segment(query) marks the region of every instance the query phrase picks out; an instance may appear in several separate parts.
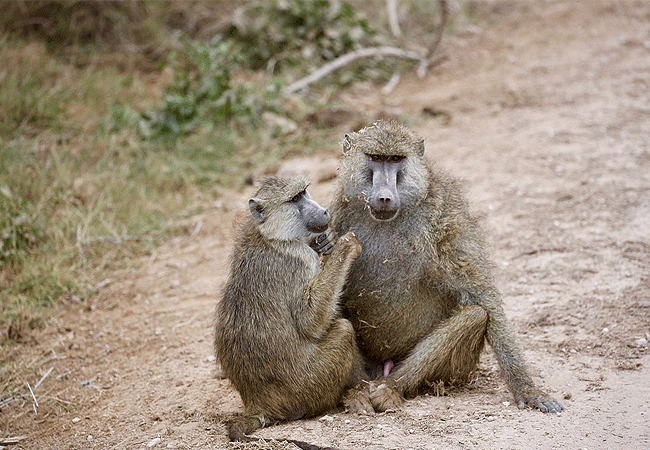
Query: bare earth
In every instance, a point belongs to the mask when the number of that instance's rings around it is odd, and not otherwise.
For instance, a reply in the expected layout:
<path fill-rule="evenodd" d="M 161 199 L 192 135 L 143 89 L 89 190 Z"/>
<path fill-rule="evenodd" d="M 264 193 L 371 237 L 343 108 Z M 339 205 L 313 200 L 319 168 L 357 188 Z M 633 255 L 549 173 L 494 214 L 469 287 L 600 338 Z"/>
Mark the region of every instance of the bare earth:
<path fill-rule="evenodd" d="M 361 417 L 334 411 L 317 418 L 284 424 L 256 432 L 258 436 L 292 438 L 343 449 L 650 449 L 650 240 L 650 3 L 646 1 L 477 1 L 484 18 L 478 25 L 468 26 L 443 42 L 443 50 L 450 58 L 422 81 L 406 75 L 393 93 L 383 99 L 375 88 L 357 87 L 348 97 L 350 104 L 372 115 L 382 109 L 401 112 L 413 129 L 426 138 L 428 157 L 465 181 L 473 209 L 483 217 L 508 315 L 519 336 L 536 382 L 566 405 L 565 413 L 549 415 L 517 408 L 502 381 L 489 347 L 484 354 L 474 382 L 436 397 L 435 392 L 407 401 L 403 410 Z M 89 305 L 71 306 L 9 359 L 34 361 L 35 379 L 26 380 L 33 386 L 52 366 L 52 370 L 35 392 L 39 405 L 36 411 L 30 395 L 0 410 L 0 437 L 25 436 L 13 449 L 148 448 L 229 448 L 222 419 L 242 408 L 239 397 L 227 380 L 217 379 L 212 349 L 213 312 L 227 273 L 233 219 L 243 211 L 250 192 L 231 192 L 215 209 L 191 220 L 203 224 L 198 234 L 166 243 L 135 272 L 114 273 Z M 334 129 L 330 146 L 317 155 L 286 162 L 279 172 L 303 171 L 313 179 L 312 195 L 324 205 L 329 202 L 343 129 Z"/>

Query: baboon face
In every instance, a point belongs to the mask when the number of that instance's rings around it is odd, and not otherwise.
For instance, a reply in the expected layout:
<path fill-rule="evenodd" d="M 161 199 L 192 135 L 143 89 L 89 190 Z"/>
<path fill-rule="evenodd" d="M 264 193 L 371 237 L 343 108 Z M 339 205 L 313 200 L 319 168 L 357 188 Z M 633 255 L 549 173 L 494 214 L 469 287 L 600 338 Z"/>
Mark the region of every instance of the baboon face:
<path fill-rule="evenodd" d="M 249 210 L 258 223 L 259 228 L 263 235 L 270 239 L 291 240 L 301 240 L 307 242 L 314 238 L 316 234 L 326 231 L 330 218 L 328 211 L 311 198 L 310 194 L 307 192 L 308 182 L 302 178 L 289 179 L 276 177 L 270 177 L 265 180 L 255 196 L 249 200 Z"/>
<path fill-rule="evenodd" d="M 397 186 L 397 182 L 403 168 L 405 157 L 397 155 L 365 154 L 367 166 L 369 171 L 369 178 L 371 181 L 371 187 L 368 199 L 368 203 L 371 215 L 376 219 L 382 221 L 388 221 L 394 218 L 400 210 L 401 205 L 399 192 Z"/>
<path fill-rule="evenodd" d="M 392 221 L 404 207 L 417 203 L 426 193 L 426 170 L 423 159 L 424 149 L 424 141 L 402 125 L 390 122 L 379 122 L 372 126 L 355 133 L 346 134 L 342 146 L 345 157 L 341 171 L 342 183 L 347 190 L 346 194 L 349 199 L 357 198 L 363 201 L 373 219 L 382 222 Z"/>

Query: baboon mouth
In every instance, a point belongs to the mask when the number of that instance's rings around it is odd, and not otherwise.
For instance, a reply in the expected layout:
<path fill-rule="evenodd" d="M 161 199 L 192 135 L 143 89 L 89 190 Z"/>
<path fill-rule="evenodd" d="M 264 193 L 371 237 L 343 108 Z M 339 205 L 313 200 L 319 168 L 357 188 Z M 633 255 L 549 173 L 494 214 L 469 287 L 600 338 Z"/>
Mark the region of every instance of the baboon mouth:
<path fill-rule="evenodd" d="M 372 209 L 371 207 L 371 215 L 376 219 L 380 221 L 388 221 L 392 219 L 396 216 L 398 210 L 388 210 Z"/>
<path fill-rule="evenodd" d="M 320 225 L 316 226 L 312 225 L 308 227 L 308 229 L 310 232 L 317 233 L 321 233 L 326 231 L 328 227 L 329 223 L 325 223 L 324 225 Z"/>

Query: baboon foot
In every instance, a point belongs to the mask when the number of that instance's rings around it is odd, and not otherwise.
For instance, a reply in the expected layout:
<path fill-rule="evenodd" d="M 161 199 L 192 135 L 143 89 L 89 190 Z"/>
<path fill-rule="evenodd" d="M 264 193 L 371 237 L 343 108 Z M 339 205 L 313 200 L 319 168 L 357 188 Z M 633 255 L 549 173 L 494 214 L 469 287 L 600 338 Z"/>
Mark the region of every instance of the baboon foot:
<path fill-rule="evenodd" d="M 557 401 L 551 398 L 543 392 L 538 390 L 533 390 L 533 391 L 516 394 L 515 399 L 519 408 L 522 409 L 528 407 L 533 408 L 545 413 L 561 413 L 564 409 L 563 405 Z"/>
<path fill-rule="evenodd" d="M 371 414 L 375 412 L 375 410 L 370 400 L 370 394 L 367 386 L 360 386 L 350 390 L 343 400 L 344 406 L 347 412 L 359 414 Z"/>
<path fill-rule="evenodd" d="M 370 391 L 370 400 L 376 412 L 383 412 L 389 410 L 396 410 L 400 408 L 404 401 L 403 397 L 400 394 L 388 380 L 384 380 L 384 382 L 375 382 L 371 384 Z"/>

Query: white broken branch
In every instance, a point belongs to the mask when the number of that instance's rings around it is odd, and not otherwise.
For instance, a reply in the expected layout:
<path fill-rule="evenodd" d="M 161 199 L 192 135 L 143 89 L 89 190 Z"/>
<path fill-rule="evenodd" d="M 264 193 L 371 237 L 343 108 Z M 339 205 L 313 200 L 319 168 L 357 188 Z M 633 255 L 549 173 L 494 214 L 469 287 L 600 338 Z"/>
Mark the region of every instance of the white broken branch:
<path fill-rule="evenodd" d="M 400 48 L 387 46 L 379 47 L 363 48 L 346 54 L 326 64 L 311 74 L 291 84 L 284 89 L 284 94 L 291 94 L 303 89 L 315 82 L 334 72 L 356 60 L 369 57 L 390 56 L 405 59 L 418 61 L 422 60 L 422 55 L 414 51 L 404 50 Z"/>
<path fill-rule="evenodd" d="M 397 12 L 397 8 L 398 0 L 386 0 L 386 7 L 388 16 L 388 20 L 389 24 L 392 34 L 396 37 L 401 37 L 402 33 L 400 28 L 398 15 Z"/>

